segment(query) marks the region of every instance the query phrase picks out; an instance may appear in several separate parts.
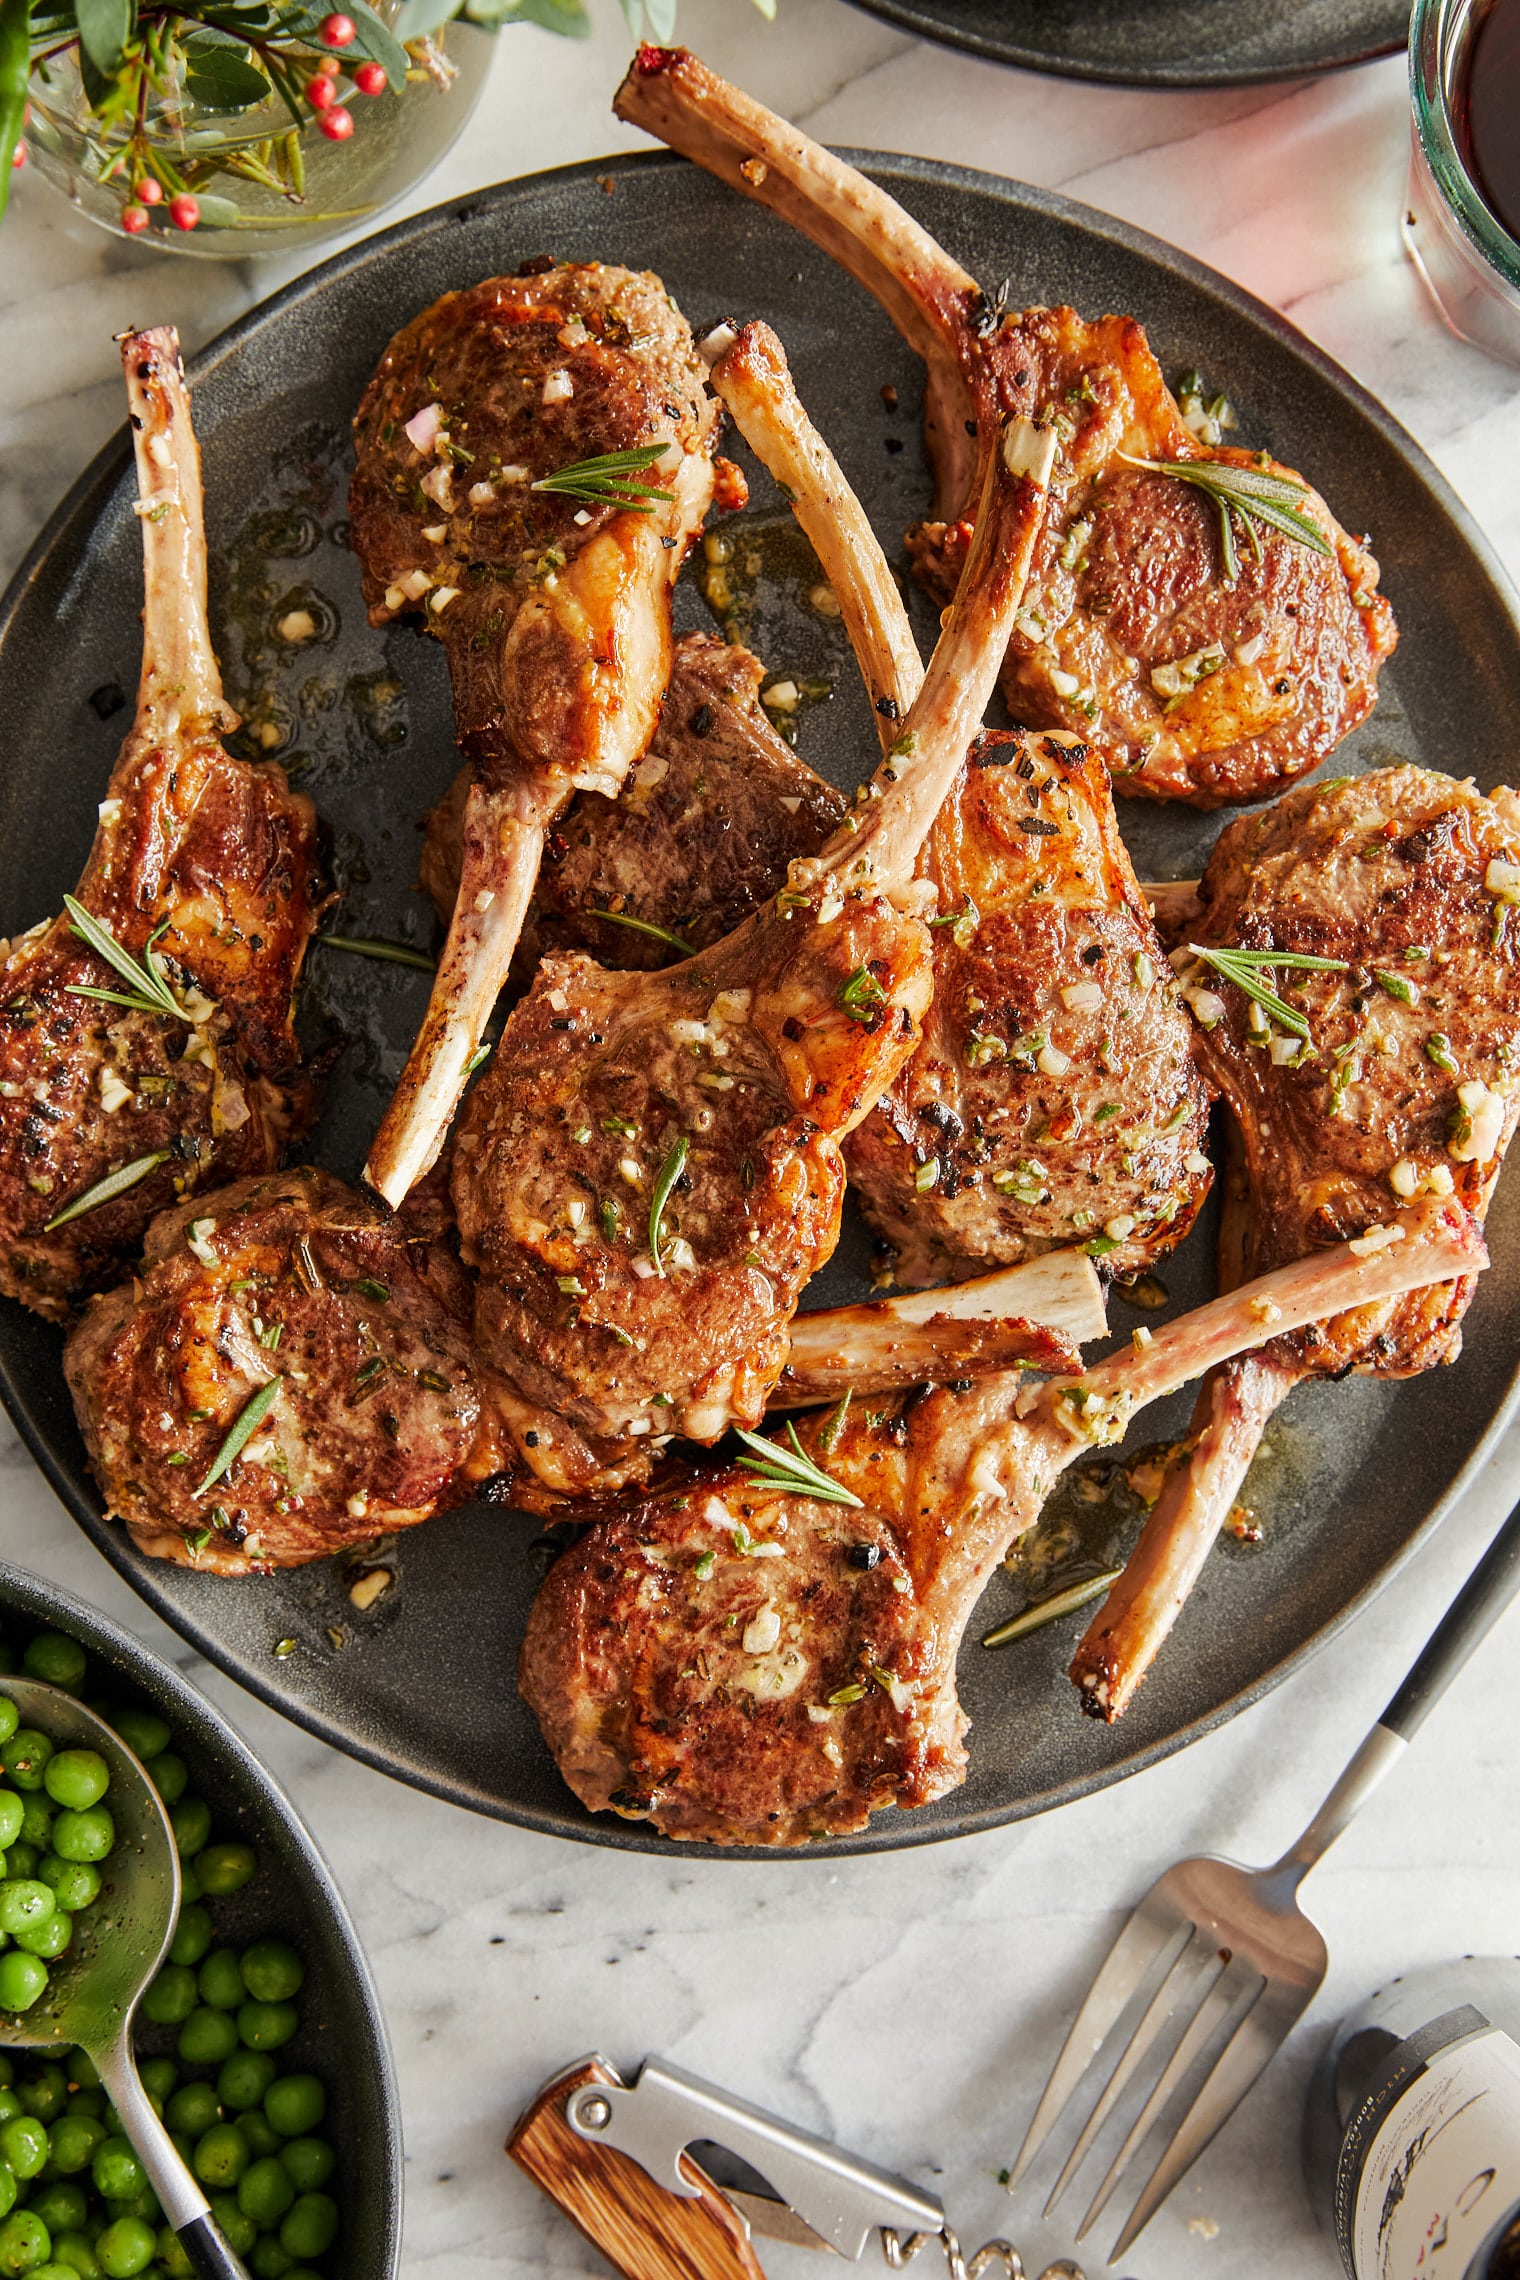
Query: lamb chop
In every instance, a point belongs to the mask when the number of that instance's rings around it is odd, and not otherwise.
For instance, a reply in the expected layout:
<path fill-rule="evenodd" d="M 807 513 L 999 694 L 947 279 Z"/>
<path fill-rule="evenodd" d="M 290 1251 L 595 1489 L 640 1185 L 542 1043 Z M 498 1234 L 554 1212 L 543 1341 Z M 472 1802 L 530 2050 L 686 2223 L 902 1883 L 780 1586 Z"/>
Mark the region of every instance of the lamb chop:
<path fill-rule="evenodd" d="M 546 840 L 544 858 L 514 964 L 512 981 L 525 989 L 542 957 L 578 948 L 613 968 L 653 970 L 689 948 L 708 949 L 783 884 L 792 858 L 817 853 L 845 811 L 844 797 L 806 766 L 772 727 L 757 697 L 764 669 L 749 650 L 694 632 L 675 643 L 668 689 L 653 742 L 619 797 L 581 791 Z M 457 900 L 470 772 L 464 770 L 429 816 L 420 876 L 446 925 Z"/>
<path fill-rule="evenodd" d="M 849 1177 L 890 1258 L 894 1279 L 913 1286 L 966 1277 L 1073 1241 L 1086 1241 L 1116 1274 L 1137 1274 L 1185 1236 L 1211 1183 L 1203 1145 L 1210 1096 L 1193 1060 L 1191 1027 L 1118 830 L 1104 758 L 1091 744 L 1056 733 L 980 736 L 957 775 L 920 855 L 918 873 L 936 892 L 934 998 L 916 1051 L 845 1145 Z M 797 401 L 780 343 L 766 325 L 747 325 L 713 367 L 713 386 L 792 503 L 841 605 L 885 725 L 907 711 L 922 675 L 901 599 L 858 502 Z"/>
<path fill-rule="evenodd" d="M 651 976 L 612 975 L 579 956 L 546 959 L 466 1105 L 455 1150 L 453 1189 L 465 1259 L 480 1271 L 475 1334 L 484 1353 L 527 1397 L 589 1431 L 633 1437 L 665 1429 L 712 1441 L 732 1422 L 754 1423 L 786 1359 L 787 1329 L 801 1288 L 836 1245 L 844 1181 L 840 1144 L 913 1049 L 930 993 L 930 934 L 893 899 L 911 893 L 912 866 L 990 693 L 1006 627 L 1019 605 L 1052 445 L 1018 424 L 996 439 L 963 586 L 917 704 L 854 812 L 816 858 L 793 864 L 788 886 L 759 913 L 701 957 Z"/>
<path fill-rule="evenodd" d="M 1020 416 L 1048 423 L 1062 451 L 1027 593 L 1010 641 L 1002 687 L 1015 720 L 1095 737 L 1125 754 L 1118 790 L 1206 807 L 1265 797 L 1318 763 L 1372 708 L 1379 666 L 1397 638 L 1375 562 L 1302 479 L 1267 456 L 1203 444 L 1188 426 L 1138 323 L 1121 315 L 1088 323 L 1069 308 L 1005 311 L 885 192 L 681 51 L 641 47 L 614 109 L 801 231 L 871 292 L 927 367 L 925 438 L 935 477 L 934 518 L 909 536 L 916 569 L 933 594 L 948 598 L 962 559 L 979 432 L 989 420 Z"/>
<path fill-rule="evenodd" d="M 596 263 L 490 280 L 433 304 L 393 339 L 359 407 L 350 513 L 372 624 L 415 613 L 446 647 L 459 741 L 475 768 L 465 819 L 462 879 L 425 1021 L 370 1155 L 366 1177 L 394 1206 L 436 1158 L 487 1021 L 508 973 L 548 832 L 577 787 L 615 795 L 652 738 L 670 666 L 669 590 L 712 496 L 715 413 L 687 327 L 658 278 Z"/>
<path fill-rule="evenodd" d="M 143 656 L 135 720 L 111 775 L 89 858 L 68 912 L 0 946 L 0 1289 L 51 1319 L 64 1320 L 76 1295 L 111 1278 L 157 1211 L 198 1188 L 272 1166 L 313 1110 L 291 1022 L 296 976 L 321 903 L 315 812 L 272 761 L 252 766 L 227 754 L 220 740 L 239 725 L 225 702 L 206 617 L 206 559 L 199 461 L 176 334 L 167 326 L 120 337 L 135 449 L 145 573 Z"/>
<path fill-rule="evenodd" d="M 149 1231 L 141 1275 L 93 1302 L 70 1335 L 65 1370 L 108 1516 L 121 1517 L 143 1553 L 230 1576 L 310 1562 L 378 1534 L 415 1524 L 469 1493 L 472 1473 L 494 1468 L 493 1456 L 479 1457 L 483 1401 L 468 1337 L 468 1293 L 447 1250 L 324 1171 L 306 1167 L 245 1180 L 160 1215 Z"/>
<path fill-rule="evenodd" d="M 1520 985 L 1513 906 L 1520 898 L 1520 801 L 1407 765 L 1290 794 L 1264 815 L 1232 822 L 1222 834 L 1201 883 L 1190 938 L 1205 955 L 1179 950 L 1187 992 L 1201 1023 L 1199 1053 L 1238 1121 L 1243 1171 L 1227 1184 L 1221 1279 L 1244 1279 L 1331 1243 L 1406 1197 L 1453 1194 L 1481 1222 L 1520 1110 Z M 1300 1380 L 1356 1372 L 1397 1379 L 1456 1359 L 1473 1282 L 1470 1275 L 1276 1338 L 1205 1382 L 1192 1423 L 1190 1457 L 1169 1476 L 1125 1571 L 1080 1644 L 1071 1672 L 1090 1711 L 1111 1721 L 1123 1713 L 1187 1597 L 1277 1407 Z"/>
<path fill-rule="evenodd" d="M 833 1413 L 754 1470 L 725 1469 L 596 1524 L 552 1568 L 529 1615 L 518 1679 L 565 1779 L 586 1806 L 650 1821 L 667 1836 L 759 1845 L 792 1844 L 858 1830 L 880 1807 L 924 1805 L 959 1784 L 967 1764 L 954 1664 L 962 1633 L 993 1568 L 1034 1520 L 1062 1469 L 1091 1446 L 1120 1438 L 1133 1411 L 1260 1339 L 1263 1312 L 1289 1331 L 1352 1305 L 1378 1307 L 1422 1282 L 1475 1272 L 1487 1258 L 1476 1222 L 1455 1201 L 1414 1206 L 1393 1223 L 1400 1239 L 1318 1252 L 1160 1329 L 1145 1347 L 1030 1391 L 1020 1378 L 991 1378 L 961 1395 L 944 1388 L 876 1412 Z"/>

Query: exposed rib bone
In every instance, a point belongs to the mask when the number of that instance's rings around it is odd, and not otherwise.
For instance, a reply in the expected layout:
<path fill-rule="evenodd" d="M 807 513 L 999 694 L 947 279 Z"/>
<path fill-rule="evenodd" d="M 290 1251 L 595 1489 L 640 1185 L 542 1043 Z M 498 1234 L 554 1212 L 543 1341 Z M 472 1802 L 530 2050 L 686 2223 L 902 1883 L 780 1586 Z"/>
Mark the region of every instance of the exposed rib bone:
<path fill-rule="evenodd" d="M 838 601 L 886 751 L 898 738 L 900 724 L 921 689 L 925 673 L 903 601 L 871 525 L 840 466 L 800 404 L 781 342 L 767 324 L 751 321 L 712 369 L 712 383 L 750 446 L 782 489 Z"/>

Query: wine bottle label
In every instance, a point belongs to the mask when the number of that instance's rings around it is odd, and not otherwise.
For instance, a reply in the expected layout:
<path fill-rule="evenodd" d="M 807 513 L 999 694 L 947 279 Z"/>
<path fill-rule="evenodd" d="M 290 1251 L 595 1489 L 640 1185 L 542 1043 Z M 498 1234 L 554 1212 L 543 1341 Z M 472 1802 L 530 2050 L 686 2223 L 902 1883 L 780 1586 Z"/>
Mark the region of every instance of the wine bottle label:
<path fill-rule="evenodd" d="M 1336 2184 L 1336 2224 L 1342 2256 L 1357 2280 L 1422 2280 L 1439 2273 L 1461 2280 L 1498 2217 L 1520 2199 L 1520 2047 L 1470 2005 L 1447 2014 L 1401 2045 L 1396 2070 L 1351 2118 L 1342 2148 Z"/>

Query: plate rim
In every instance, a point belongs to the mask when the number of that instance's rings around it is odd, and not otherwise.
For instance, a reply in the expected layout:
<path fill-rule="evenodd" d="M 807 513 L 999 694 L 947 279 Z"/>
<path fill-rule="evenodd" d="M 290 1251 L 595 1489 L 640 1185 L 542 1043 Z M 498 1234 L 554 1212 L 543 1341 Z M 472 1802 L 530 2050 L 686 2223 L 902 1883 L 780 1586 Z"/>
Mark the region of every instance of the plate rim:
<path fill-rule="evenodd" d="M 140 1560 L 124 1533 L 91 1507 L 28 1412 L 0 1349 L 0 1403 L 66 1512 L 113 1568 L 176 1635 L 268 1708 L 360 1763 L 449 1803 L 537 1833 L 615 1850 L 737 1861 L 857 1857 L 954 1841 L 1046 1813 L 1122 1781 L 1199 1740 L 1263 1698 L 1341 1633 L 1418 1552 L 1478 1476 L 1520 1405 L 1520 1353 L 1490 1419 L 1452 1481 L 1397 1548 L 1341 1607 L 1269 1669 L 1175 1730 L 1038 1795 L 968 1813 L 951 1827 L 905 1811 L 885 1839 L 865 1831 L 796 1848 L 683 1845 L 631 1822 L 572 1816 L 570 1791 L 562 1815 L 484 1795 L 466 1782 L 408 1764 L 347 1731 L 314 1700 L 292 1701 L 260 1667 L 234 1654 L 157 1586 L 155 1565 Z M 917 181 L 976 194 L 1051 218 L 1190 282 L 1266 332 L 1367 419 L 1433 497 L 1486 577 L 1520 647 L 1520 593 L 1464 502 L 1405 426 L 1348 371 L 1271 305 L 1202 261 L 1140 227 L 1055 191 L 984 170 L 898 152 L 839 146 L 839 156 L 894 186 Z M 225 363 L 255 331 L 395 248 L 546 190 L 619 174 L 673 172 L 690 163 L 665 149 L 611 154 L 490 184 L 403 218 L 329 257 L 255 304 L 185 361 L 192 390 Z M 131 465 L 125 423 L 96 453 L 47 519 L 0 599 L 0 649 L 33 581 L 44 570 L 65 527 L 98 496 L 101 505 Z"/>

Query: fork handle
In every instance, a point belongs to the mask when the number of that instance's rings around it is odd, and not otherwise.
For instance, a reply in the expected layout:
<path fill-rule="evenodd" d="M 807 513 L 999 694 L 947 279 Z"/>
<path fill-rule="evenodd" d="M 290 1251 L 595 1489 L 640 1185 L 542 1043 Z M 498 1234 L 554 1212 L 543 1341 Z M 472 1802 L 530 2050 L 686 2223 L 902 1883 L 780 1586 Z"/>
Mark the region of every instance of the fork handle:
<path fill-rule="evenodd" d="M 1381 1716 L 1379 1725 L 1407 1741 L 1411 1739 L 1433 1706 L 1520 1590 L 1520 1507 L 1516 1506 L 1455 1598 Z"/>

